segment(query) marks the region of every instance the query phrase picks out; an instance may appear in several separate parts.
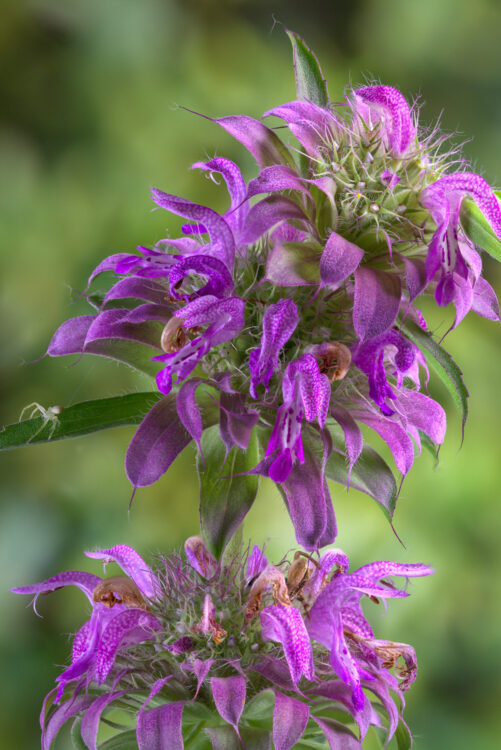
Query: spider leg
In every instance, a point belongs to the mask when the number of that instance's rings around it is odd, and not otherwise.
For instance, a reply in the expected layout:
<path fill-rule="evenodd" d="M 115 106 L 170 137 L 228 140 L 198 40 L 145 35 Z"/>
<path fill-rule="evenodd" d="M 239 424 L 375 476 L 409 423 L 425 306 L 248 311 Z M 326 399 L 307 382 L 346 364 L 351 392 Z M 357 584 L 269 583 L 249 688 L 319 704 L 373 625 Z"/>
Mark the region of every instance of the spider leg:
<path fill-rule="evenodd" d="M 20 413 L 19 422 L 23 421 L 24 413 L 31 408 L 32 410 L 28 418 L 29 419 L 33 418 L 36 411 L 43 413 L 46 411 L 41 405 L 36 402 L 32 402 L 24 407 Z"/>

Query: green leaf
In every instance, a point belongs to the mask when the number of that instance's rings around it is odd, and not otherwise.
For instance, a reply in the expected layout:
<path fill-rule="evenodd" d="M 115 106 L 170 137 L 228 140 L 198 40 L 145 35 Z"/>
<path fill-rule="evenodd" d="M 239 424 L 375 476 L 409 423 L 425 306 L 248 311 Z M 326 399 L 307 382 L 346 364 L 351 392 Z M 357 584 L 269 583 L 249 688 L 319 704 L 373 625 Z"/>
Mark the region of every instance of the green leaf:
<path fill-rule="evenodd" d="M 463 199 L 461 206 L 461 223 L 468 238 L 476 245 L 484 250 L 497 260 L 501 261 L 501 242 L 496 235 L 490 224 L 474 201 L 467 199 Z M 500 194 L 496 193 L 497 197 Z"/>
<path fill-rule="evenodd" d="M 412 745 L 412 738 L 408 729 L 402 722 L 399 722 L 395 734 L 396 739 L 398 747 L 398 750 L 409 750 Z"/>
<path fill-rule="evenodd" d="M 275 704 L 275 693 L 270 689 L 265 689 L 260 692 L 247 703 L 244 711 L 243 718 L 246 721 L 262 720 L 272 717 Z"/>
<path fill-rule="evenodd" d="M 99 750 L 138 750 L 136 734 L 136 730 L 129 730 L 116 735 L 99 746 Z"/>
<path fill-rule="evenodd" d="M 292 45 L 293 51 L 293 57 L 296 80 L 297 99 L 308 100 L 321 107 L 327 107 L 329 102 L 327 86 L 317 59 L 314 54 L 305 43 L 304 40 L 292 31 L 286 30 Z"/>
<path fill-rule="evenodd" d="M 80 731 L 82 719 L 79 717 L 72 723 L 71 734 L 71 740 L 74 750 L 88 750 L 88 749 L 81 736 L 81 732 Z"/>
<path fill-rule="evenodd" d="M 276 246 L 270 255 L 266 271 L 267 279 L 279 286 L 316 285 L 321 282 L 319 264 L 322 253 L 321 245 L 296 242 L 285 242 Z"/>
<path fill-rule="evenodd" d="M 116 360 L 150 376 L 154 377 L 163 365 L 157 361 L 152 361 L 152 357 L 157 356 L 160 351 L 135 341 L 130 341 L 122 339 L 98 339 L 87 345 L 85 353 L 104 357 Z"/>
<path fill-rule="evenodd" d="M 406 320 L 403 325 L 404 330 L 425 355 L 427 362 L 439 376 L 452 396 L 462 415 L 462 424 L 463 434 L 468 412 L 468 391 L 463 380 L 461 371 L 448 352 L 444 349 L 427 333 L 412 321 Z"/>
<path fill-rule="evenodd" d="M 162 396 L 157 392 L 145 392 L 83 402 L 66 408 L 61 414 L 35 417 L 5 427 L 0 433 L 0 450 L 4 450 L 84 435 L 94 432 L 119 426 L 139 424 L 147 413 Z"/>
<path fill-rule="evenodd" d="M 398 487 L 392 471 L 380 455 L 371 446 L 364 446 L 359 458 L 353 467 L 349 481 L 349 486 L 361 491 L 375 499 L 387 517 L 391 521 L 395 508 L 398 495 Z M 326 476 L 330 479 L 348 487 L 348 465 L 346 457 L 334 450 L 327 461 L 326 468 Z M 331 430 L 334 443 L 339 448 L 339 437 Z"/>
<path fill-rule="evenodd" d="M 200 516 L 202 532 L 210 550 L 217 558 L 221 556 L 227 544 L 254 502 L 258 487 L 258 477 L 254 475 L 240 475 L 255 467 L 259 461 L 259 448 L 256 430 L 252 433 L 248 448 L 244 451 L 233 447 L 225 461 L 225 447 L 219 435 L 219 429 L 216 425 L 204 431 L 201 442 L 203 457 L 199 456 L 197 462 L 200 486 Z"/>

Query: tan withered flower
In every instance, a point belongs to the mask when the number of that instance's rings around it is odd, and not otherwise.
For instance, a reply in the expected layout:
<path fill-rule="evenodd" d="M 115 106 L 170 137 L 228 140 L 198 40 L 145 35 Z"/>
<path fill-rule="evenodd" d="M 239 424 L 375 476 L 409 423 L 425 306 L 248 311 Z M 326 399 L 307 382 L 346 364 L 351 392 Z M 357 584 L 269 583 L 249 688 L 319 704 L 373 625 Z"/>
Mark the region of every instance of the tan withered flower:
<path fill-rule="evenodd" d="M 286 581 L 284 575 L 280 569 L 272 565 L 268 565 L 257 578 L 252 585 L 246 605 L 245 616 L 246 621 L 250 620 L 256 615 L 260 608 L 263 594 L 267 586 L 271 586 L 271 591 L 273 598 L 275 604 L 280 604 L 284 606 L 291 606 L 291 603 Z"/>
<path fill-rule="evenodd" d="M 319 367 L 320 371 L 329 377 L 330 382 L 344 379 L 350 368 L 352 356 L 351 352 L 347 346 L 339 342 L 330 342 L 322 345 L 322 351 L 319 358 Z"/>
<path fill-rule="evenodd" d="M 123 604 L 128 607 L 133 607 L 147 609 L 147 605 L 138 587 L 134 581 L 125 576 L 116 576 L 105 579 L 95 587 L 92 597 L 94 602 L 106 604 L 104 605 L 111 609 L 115 604 Z"/>
<path fill-rule="evenodd" d="M 162 350 L 166 353 L 176 353 L 187 343 L 187 335 L 185 330 L 184 330 L 182 321 L 177 318 L 172 317 L 165 325 L 161 335 L 160 343 Z"/>

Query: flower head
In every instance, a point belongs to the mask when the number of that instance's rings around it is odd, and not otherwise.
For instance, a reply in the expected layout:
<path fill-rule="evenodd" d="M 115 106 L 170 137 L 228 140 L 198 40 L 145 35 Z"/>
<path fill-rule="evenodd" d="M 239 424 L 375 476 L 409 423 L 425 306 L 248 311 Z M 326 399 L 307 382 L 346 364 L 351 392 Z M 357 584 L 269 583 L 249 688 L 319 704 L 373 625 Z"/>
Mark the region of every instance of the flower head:
<path fill-rule="evenodd" d="M 225 179 L 231 203 L 224 214 L 156 189 L 152 193 L 155 204 L 183 219 L 182 237 L 162 239 L 152 248 L 139 247 L 139 255 L 121 253 L 107 258 L 92 272 L 91 281 L 110 271 L 119 277 L 109 290 L 89 296 L 98 312 L 65 322 L 56 333 L 47 351 L 54 356 L 83 351 L 115 358 L 155 376 L 158 391 L 165 397 L 145 416 L 129 448 L 125 467 L 134 488 L 154 483 L 192 439 L 202 452 L 202 432 L 218 422 L 226 456 L 255 442 L 258 456 L 241 471 L 267 475 L 277 483 L 295 524 L 298 542 L 312 550 L 333 542 L 336 529 L 325 476 L 367 490 L 392 515 L 399 486 L 381 456 L 372 461 L 371 481 L 364 476 L 363 458 L 374 450 L 364 446 L 360 424 L 369 425 L 391 448 L 397 470 L 405 476 L 420 448 L 422 433 L 438 447 L 446 433 L 443 407 L 424 393 L 428 377 L 427 360 L 436 358 L 440 372 L 449 358 L 432 337 L 415 302 L 430 293 L 440 306 L 454 302 L 456 326 L 470 309 L 491 319 L 500 319 L 495 293 L 482 277 L 481 255 L 461 224 L 463 198 L 473 199 L 496 237 L 501 238 L 501 211 L 496 195 L 480 175 L 454 171 L 455 161 L 438 147 L 443 139 L 422 129 L 417 112 L 396 88 L 377 84 L 349 90 L 343 103 L 328 103 L 327 89 L 309 94 L 296 59 L 298 98 L 266 112 L 266 123 L 241 115 L 213 120 L 251 152 L 259 174 L 248 181 L 234 162 L 218 157 L 192 167 Z M 458 367 L 444 367 L 466 415 L 466 392 Z M 286 125 L 274 130 L 277 119 Z"/>
<path fill-rule="evenodd" d="M 87 554 L 94 558 L 117 562 L 126 575 L 103 579 L 89 573 L 63 573 L 39 584 L 17 588 L 13 592 L 39 595 L 68 584 L 82 588 L 92 605 L 92 615 L 74 637 L 72 663 L 57 679 L 58 689 L 47 695 L 42 747 L 46 750 L 66 720 L 79 718 L 81 738 L 87 747 L 95 748 L 101 718 L 115 707 L 125 708 L 130 722 L 121 731 L 135 733 L 139 748 L 160 749 L 162 733 L 174 738 L 181 749 L 201 716 L 212 739 L 235 734 L 246 744 L 258 716 L 264 740 L 272 736 L 276 747 L 288 750 L 304 735 L 312 738 L 334 731 L 322 718 L 327 707 L 341 713 L 353 747 L 358 747 L 371 723 L 381 724 L 370 703 L 371 693 L 381 700 L 388 713 L 385 724 L 388 741 L 402 718 L 391 693 L 399 698 L 416 677 L 416 657 L 411 645 L 377 639 L 361 608 L 362 598 L 402 598 L 408 594 L 389 583 L 390 576 L 415 577 L 433 572 L 426 566 L 382 562 L 369 564 L 350 574 L 348 557 L 340 550 L 328 550 L 320 559 L 297 550 L 292 561 L 271 565 L 259 547 L 236 556 L 226 569 L 214 560 L 200 537 L 191 537 L 186 544 L 186 560 L 177 555 L 158 558 L 153 571 L 135 551 L 123 545 Z"/>

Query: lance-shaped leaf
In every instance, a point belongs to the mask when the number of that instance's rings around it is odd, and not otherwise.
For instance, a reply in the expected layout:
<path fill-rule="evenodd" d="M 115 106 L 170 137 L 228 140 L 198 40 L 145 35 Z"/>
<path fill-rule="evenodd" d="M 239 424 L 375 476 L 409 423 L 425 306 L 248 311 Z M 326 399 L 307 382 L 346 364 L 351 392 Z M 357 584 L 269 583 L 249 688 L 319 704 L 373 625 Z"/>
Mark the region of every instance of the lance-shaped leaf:
<path fill-rule="evenodd" d="M 325 473 L 328 478 L 343 485 L 351 487 L 367 494 L 377 501 L 387 517 L 391 520 L 394 512 L 398 495 L 398 490 L 395 478 L 390 468 L 379 454 L 369 446 L 365 446 L 356 462 L 351 469 L 351 475 L 345 458 L 342 452 L 333 451 L 326 462 Z M 333 440 L 337 445 L 336 435 L 332 433 Z"/>
<path fill-rule="evenodd" d="M 354 272 L 355 282 L 353 317 L 354 328 L 361 341 L 374 338 L 388 330 L 396 319 L 399 310 L 401 295 L 401 284 L 397 275 L 364 266 L 359 268 Z"/>
<path fill-rule="evenodd" d="M 357 750 L 361 750 L 362 745 L 350 729 L 344 724 L 334 719 L 327 717 L 313 717 L 314 720 L 322 730 L 328 742 L 330 750 Z"/>
<path fill-rule="evenodd" d="M 125 465 L 127 476 L 134 487 L 142 487 L 150 485 L 157 481 L 167 470 L 179 453 L 191 442 L 192 438 L 179 418 L 176 407 L 176 399 L 172 396 L 167 396 L 157 403 L 145 417 L 135 434 L 127 451 Z M 207 416 L 207 424 L 211 423 L 212 416 Z"/>
<path fill-rule="evenodd" d="M 288 149 L 274 132 L 259 121 L 247 116 L 228 116 L 213 120 L 244 145 L 254 157 L 256 161 L 261 168 L 276 164 L 284 164 L 294 168 L 294 161 Z"/>
<path fill-rule="evenodd" d="M 332 232 L 329 236 L 322 254 L 320 262 L 320 274 L 322 283 L 337 286 L 354 272 L 359 265 L 365 252 L 360 248 L 337 233 Z"/>
<path fill-rule="evenodd" d="M 238 733 L 238 725 L 244 708 L 246 695 L 246 684 L 244 679 L 239 676 L 232 676 L 224 678 L 211 678 L 211 685 L 212 693 L 216 708 L 221 717 L 233 727 Z"/>
<path fill-rule="evenodd" d="M 184 746 L 182 734 L 182 714 L 185 703 L 183 700 L 160 706 L 155 708 L 139 712 L 137 726 L 137 742 L 139 750 L 183 750 Z"/>
<path fill-rule="evenodd" d="M 290 199 L 279 195 L 271 195 L 257 203 L 251 208 L 246 218 L 243 228 L 241 238 L 241 242 L 245 244 L 251 244 L 255 242 L 263 235 L 272 229 L 276 225 L 288 220 L 295 220 L 305 222 L 309 221 L 307 217 L 299 205 Z"/>
<path fill-rule="evenodd" d="M 275 699 L 275 708 L 273 716 L 273 739 L 276 750 L 289 750 L 296 744 L 303 734 L 308 723 L 309 715 L 309 709 L 308 705 L 296 699 L 283 694 L 277 691 Z"/>
<path fill-rule="evenodd" d="M 160 400 L 161 395 L 156 392 L 144 392 L 84 402 L 70 406 L 61 413 L 48 419 L 44 416 L 38 416 L 5 427 L 0 433 L 0 450 L 4 450 L 84 435 L 106 429 L 127 425 L 139 424 L 152 407 Z"/>
<path fill-rule="evenodd" d="M 316 104 L 321 107 L 327 107 L 329 102 L 326 80 L 324 78 L 318 62 L 314 54 L 300 37 L 292 31 L 286 30 L 292 45 L 294 66 L 296 81 L 296 87 L 298 99 L 308 100 Z"/>
<path fill-rule="evenodd" d="M 225 462 L 226 449 L 220 438 L 218 428 L 214 426 L 204 432 L 201 442 L 202 449 L 205 460 L 205 469 L 201 464 L 200 458 L 197 463 L 200 485 L 200 516 L 203 535 L 212 554 L 219 559 L 227 544 L 254 502 L 258 487 L 258 476 L 245 474 L 255 467 L 259 460 L 259 447 L 256 432 L 251 435 L 247 450 L 243 451 L 237 448 L 232 448 Z"/>
<path fill-rule="evenodd" d="M 463 381 L 461 371 L 448 352 L 444 349 L 426 332 L 408 318 L 403 326 L 408 335 L 425 355 L 427 362 L 437 373 L 447 388 L 461 412 L 463 433 L 468 413 L 468 391 Z"/>
<path fill-rule="evenodd" d="M 475 202 L 469 199 L 463 199 L 461 206 L 461 223 L 467 237 L 477 246 L 481 248 L 494 258 L 499 261 L 501 260 L 501 241 L 496 235 L 489 222 Z"/>

